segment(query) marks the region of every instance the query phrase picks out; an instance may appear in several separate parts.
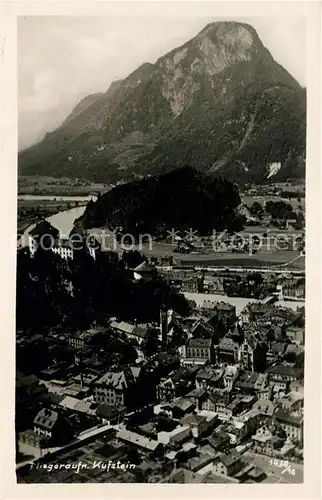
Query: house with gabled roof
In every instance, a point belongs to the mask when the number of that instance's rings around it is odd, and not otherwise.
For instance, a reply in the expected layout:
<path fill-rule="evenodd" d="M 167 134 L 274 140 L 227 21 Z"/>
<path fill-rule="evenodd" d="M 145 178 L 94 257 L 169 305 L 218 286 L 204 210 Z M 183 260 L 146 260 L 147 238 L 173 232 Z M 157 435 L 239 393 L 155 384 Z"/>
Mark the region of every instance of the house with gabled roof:
<path fill-rule="evenodd" d="M 72 435 L 71 427 L 65 418 L 58 412 L 49 408 L 42 408 L 37 414 L 33 421 L 34 429 L 33 427 L 34 432 L 40 436 L 44 437 L 48 441 L 55 441 L 62 438 L 68 439 L 67 438 Z"/>
<path fill-rule="evenodd" d="M 236 453 L 237 452 L 233 452 L 228 454 L 221 454 L 214 459 L 214 468 L 213 470 L 214 474 L 229 476 L 233 476 L 237 473 L 242 469 L 243 465 L 240 454 Z"/>
<path fill-rule="evenodd" d="M 213 344 L 212 339 L 196 338 L 190 338 L 185 345 L 181 346 L 179 350 L 182 364 L 188 364 L 203 365 L 207 363 L 205 362 L 213 361 L 214 357 Z"/>
<path fill-rule="evenodd" d="M 133 269 L 134 274 L 134 278 L 137 280 L 151 281 L 152 280 L 157 276 L 157 270 L 155 266 L 151 264 L 146 261 L 143 261 L 143 262 Z"/>
<path fill-rule="evenodd" d="M 94 395 L 94 402 L 99 403 L 103 403 L 109 406 L 126 406 L 131 405 L 135 400 L 136 393 L 139 387 L 141 371 L 141 367 L 129 367 L 129 368 L 119 372 L 107 372 L 101 377 L 93 383 Z"/>
<path fill-rule="evenodd" d="M 197 439 L 210 433 L 218 424 L 219 420 L 217 415 L 213 415 L 205 414 L 207 415 L 197 414 L 193 413 L 185 416 L 181 420 L 181 424 L 185 426 L 187 425 L 190 427 L 192 435 L 195 439 Z"/>
<path fill-rule="evenodd" d="M 281 363 L 270 367 L 265 371 L 268 375 L 268 379 L 269 385 L 282 390 L 285 391 L 288 387 L 291 382 L 299 381 L 303 375 L 303 370 L 300 369 L 288 363 Z"/>
<path fill-rule="evenodd" d="M 54 227 L 48 221 L 44 219 L 39 222 L 34 228 L 29 231 L 28 238 L 28 243 L 30 254 L 33 257 L 40 245 L 44 249 L 51 249 L 55 241 L 59 238 L 60 234 L 59 230 Z"/>
<path fill-rule="evenodd" d="M 282 428 L 285 432 L 288 437 L 298 441 L 302 443 L 303 441 L 303 425 L 304 419 L 303 414 L 293 413 L 288 412 L 280 408 L 274 413 L 274 420 L 281 425 Z"/>

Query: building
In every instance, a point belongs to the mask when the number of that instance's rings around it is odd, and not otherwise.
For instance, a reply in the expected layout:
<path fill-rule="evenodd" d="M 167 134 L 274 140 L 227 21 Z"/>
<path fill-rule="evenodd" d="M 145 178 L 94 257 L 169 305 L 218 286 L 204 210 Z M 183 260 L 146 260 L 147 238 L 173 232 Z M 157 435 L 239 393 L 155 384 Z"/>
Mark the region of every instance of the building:
<path fill-rule="evenodd" d="M 115 320 L 114 320 L 110 323 L 110 327 L 118 333 L 125 334 L 127 338 L 131 338 L 136 340 L 140 344 L 145 340 L 147 333 L 147 327 L 134 325 L 123 321 L 119 322 Z"/>
<path fill-rule="evenodd" d="M 207 399 L 208 394 L 207 393 L 204 389 L 200 388 L 195 388 L 192 390 L 187 394 L 186 393 L 186 398 L 192 401 L 195 406 L 196 410 L 202 410 L 201 406 L 203 402 Z"/>
<path fill-rule="evenodd" d="M 208 299 L 203 301 L 201 305 L 201 309 L 208 311 L 215 311 L 217 315 L 217 319 L 221 321 L 228 329 L 235 323 L 236 319 L 236 307 L 233 305 L 223 301 L 219 302 L 213 301 Z"/>
<path fill-rule="evenodd" d="M 213 433 L 211 437 L 207 438 L 207 440 L 210 446 L 214 449 L 216 453 L 221 452 L 229 451 L 231 438 L 225 431 L 217 429 L 214 433 Z"/>
<path fill-rule="evenodd" d="M 181 289 L 182 292 L 201 293 L 204 291 L 204 281 L 203 276 L 189 276 L 185 278 L 184 278 L 182 282 Z"/>
<path fill-rule="evenodd" d="M 213 328 L 208 319 L 209 318 L 206 319 L 202 317 L 201 317 L 197 319 L 196 319 L 195 323 L 191 326 L 188 332 L 188 335 L 197 338 L 212 338 L 215 332 L 214 328 Z"/>
<path fill-rule="evenodd" d="M 221 367 L 209 366 L 205 366 L 199 370 L 196 376 L 196 388 L 211 389 L 220 388 L 224 387 L 223 381 L 223 377 L 225 369 Z"/>
<path fill-rule="evenodd" d="M 189 414 L 191 415 L 187 415 L 181 419 L 181 424 L 185 426 L 190 426 L 192 436 L 196 439 L 200 438 L 212 432 L 214 428 L 219 424 L 219 420 L 217 415 L 211 415 L 206 416 L 194 414 Z"/>
<path fill-rule="evenodd" d="M 93 383 L 94 394 L 93 397 L 95 403 L 103 403 L 109 406 L 132 406 L 135 402 L 140 377 L 141 369 L 137 367 L 130 367 L 132 368 L 118 372 L 106 372 L 103 376 Z"/>
<path fill-rule="evenodd" d="M 216 405 L 222 396 L 218 393 L 214 392 L 208 392 L 210 393 L 205 393 L 205 394 L 201 399 L 199 406 L 200 410 L 205 411 L 216 412 Z"/>
<path fill-rule="evenodd" d="M 259 412 L 260 416 L 260 422 L 263 424 L 271 423 L 273 419 L 274 414 L 277 408 L 277 404 L 274 403 L 270 400 L 259 399 L 254 403 L 253 408 L 255 409 Z"/>
<path fill-rule="evenodd" d="M 257 371 L 261 372 L 265 370 L 266 366 L 268 346 L 263 340 L 256 335 L 252 335 L 248 336 L 245 336 L 245 339 L 239 347 L 238 352 L 238 361 L 240 365 L 241 369 L 252 371 Z"/>
<path fill-rule="evenodd" d="M 253 446 L 252 448 L 255 453 L 270 455 L 269 456 L 273 455 L 275 450 L 280 449 L 283 443 L 283 439 L 273 434 L 269 428 L 265 425 L 261 426 L 252 437 Z"/>
<path fill-rule="evenodd" d="M 222 454 L 215 458 L 214 461 L 213 473 L 215 474 L 229 476 L 233 476 L 241 470 L 243 466 L 240 455 L 237 453 L 232 453 L 228 454 Z"/>
<path fill-rule="evenodd" d="M 171 372 L 167 377 L 162 377 L 159 383 L 156 388 L 156 396 L 159 401 L 168 401 L 176 397 L 182 396 L 187 392 L 194 387 L 194 372 L 190 370 L 185 367 L 181 367 L 176 370 Z"/>
<path fill-rule="evenodd" d="M 188 437 L 189 439 L 190 433 L 190 427 L 187 425 L 178 425 L 176 428 L 171 431 L 167 432 L 168 431 L 162 431 L 158 432 L 157 439 L 158 437 L 158 442 L 162 443 L 164 445 L 171 447 L 171 446 L 175 446 L 182 442 L 187 440 Z"/>
<path fill-rule="evenodd" d="M 237 414 L 238 408 L 236 404 L 232 403 L 228 404 L 226 400 L 223 398 L 218 400 L 215 404 L 215 411 L 217 414 L 219 419 L 223 421 L 227 421 L 231 419 L 233 416 Z"/>
<path fill-rule="evenodd" d="M 74 255 L 74 251 L 73 246 L 69 239 L 59 239 L 55 241 L 55 243 L 52 248 L 53 253 L 54 253 L 61 256 L 60 257 L 66 260 L 71 259 L 73 259 Z"/>
<path fill-rule="evenodd" d="M 157 270 L 155 266 L 145 261 L 133 269 L 134 274 L 134 278 L 137 280 L 151 281 L 155 279 L 157 275 Z"/>
<path fill-rule="evenodd" d="M 220 321 L 228 328 L 232 327 L 236 321 L 236 307 L 233 305 L 229 303 L 221 301 L 216 303 L 215 304 L 214 310 L 217 312 L 217 316 Z"/>
<path fill-rule="evenodd" d="M 293 343 L 297 345 L 302 345 L 304 344 L 305 336 L 305 330 L 303 326 L 303 328 L 297 327 L 299 328 L 293 327 L 287 327 L 286 332 L 286 337 Z"/>
<path fill-rule="evenodd" d="M 93 329 L 92 329 L 84 331 L 69 335 L 68 339 L 68 343 L 72 348 L 77 349 L 82 349 L 90 343 L 95 337 L 98 333 L 104 332 L 107 330 L 105 329 L 98 329 L 100 330 Z"/>
<path fill-rule="evenodd" d="M 287 344 L 283 342 L 271 342 L 269 348 L 267 352 L 267 356 L 266 357 L 268 365 L 270 365 L 282 359 L 285 353 L 287 346 Z"/>
<path fill-rule="evenodd" d="M 163 407 L 163 411 L 167 414 L 169 418 L 173 419 L 177 419 L 194 410 L 195 406 L 193 402 L 190 399 L 182 397 L 178 397 L 169 403 L 164 405 Z"/>
<path fill-rule="evenodd" d="M 17 371 L 16 378 L 16 401 L 15 399 L 16 407 L 16 428 L 18 431 L 30 428 L 33 424 L 34 417 L 46 401 L 48 396 L 48 391 L 44 384 L 40 383 L 39 379 L 34 375 L 25 376 L 25 375 Z"/>
<path fill-rule="evenodd" d="M 265 304 L 257 302 L 253 302 L 255 303 L 250 303 L 246 305 L 240 314 L 240 318 L 243 324 L 244 323 L 255 322 L 260 319 L 270 311 L 273 306 L 268 305 L 270 304 Z"/>
<path fill-rule="evenodd" d="M 298 278 L 300 279 L 292 278 L 294 279 L 287 280 L 282 286 L 282 296 L 284 300 L 304 300 L 305 298 L 305 279 L 303 278 Z"/>
<path fill-rule="evenodd" d="M 114 424 L 118 424 L 122 418 L 123 418 L 126 411 L 126 408 L 122 406 L 109 406 L 104 404 L 100 404 L 97 408 L 95 412 L 95 415 L 100 419 L 102 423 L 107 424 L 113 425 Z"/>
<path fill-rule="evenodd" d="M 227 391 L 231 391 L 232 390 L 239 375 L 239 366 L 237 365 L 230 365 L 225 368 L 224 377 L 223 375 L 224 386 Z"/>
<path fill-rule="evenodd" d="M 303 443 L 303 414 L 292 414 L 282 409 L 278 409 L 274 414 L 274 418 L 276 422 L 280 424 L 282 428 L 285 432 L 287 437 L 300 442 Z"/>
<path fill-rule="evenodd" d="M 198 364 L 202 365 L 208 362 L 213 362 L 213 347 L 211 339 L 190 338 L 187 343 L 179 348 L 181 361 L 184 364 Z"/>
<path fill-rule="evenodd" d="M 291 365 L 286 363 L 282 363 L 271 367 L 267 369 L 268 378 L 268 382 L 270 386 L 274 386 L 275 389 L 279 389 L 285 391 L 286 391 L 290 383 L 300 380 L 302 377 L 302 370 Z"/>
<path fill-rule="evenodd" d="M 242 438 L 243 438 L 256 431 L 256 430 L 260 424 L 261 419 L 261 415 L 258 409 L 254 408 L 251 409 L 233 419 L 235 422 L 239 422 L 243 424 L 244 424 L 244 426 Z"/>
<path fill-rule="evenodd" d="M 303 396 L 300 394 L 293 392 L 289 392 L 285 397 L 278 400 L 278 405 L 285 411 L 290 413 L 295 414 L 301 415 L 303 410 L 304 402 Z"/>
<path fill-rule="evenodd" d="M 45 250 L 51 250 L 55 243 L 59 238 L 60 235 L 59 230 L 54 227 L 46 220 L 42 220 L 29 232 L 28 239 L 28 243 L 30 254 L 33 257 L 39 247 Z"/>
<path fill-rule="evenodd" d="M 246 371 L 242 371 L 239 376 L 235 384 L 235 389 L 239 390 L 243 393 L 248 394 L 254 394 L 258 391 L 262 389 L 266 384 L 266 379 L 263 375 L 256 372 Z"/>
<path fill-rule="evenodd" d="M 34 426 L 34 432 L 40 436 L 43 436 L 46 440 L 55 441 L 63 436 L 66 438 L 69 435 L 71 435 L 71 430 L 66 422 L 58 412 L 48 408 L 42 408 L 37 414 L 33 422 Z"/>
<path fill-rule="evenodd" d="M 224 294 L 224 277 L 218 276 L 212 276 L 208 278 L 206 277 L 205 276 L 204 283 L 204 288 L 205 292 L 215 294 Z"/>
<path fill-rule="evenodd" d="M 224 336 L 219 342 L 216 349 L 216 358 L 217 362 L 221 363 L 234 364 L 238 361 L 239 345 L 236 341 L 231 338 L 232 337 Z"/>
<path fill-rule="evenodd" d="M 120 441 L 126 444 L 134 447 L 146 454 L 158 456 L 161 452 L 162 454 L 163 447 L 161 443 L 155 440 L 153 440 L 142 435 L 125 429 L 120 429 L 115 437 Z"/>
<path fill-rule="evenodd" d="M 172 327 L 172 310 L 168 310 L 164 305 L 160 309 L 160 331 L 162 346 L 164 348 L 166 348 L 167 344 L 168 337 L 169 331 Z"/>
<path fill-rule="evenodd" d="M 85 240 L 84 244 L 85 248 L 85 252 L 86 252 L 95 260 L 102 252 L 102 246 L 97 235 L 93 234 L 88 234 Z"/>

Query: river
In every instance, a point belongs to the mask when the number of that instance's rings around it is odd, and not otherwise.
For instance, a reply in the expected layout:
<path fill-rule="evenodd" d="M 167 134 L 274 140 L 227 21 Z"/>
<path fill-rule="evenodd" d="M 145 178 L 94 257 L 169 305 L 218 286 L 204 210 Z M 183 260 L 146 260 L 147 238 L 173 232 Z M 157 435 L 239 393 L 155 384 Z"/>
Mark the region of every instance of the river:
<path fill-rule="evenodd" d="M 72 229 L 74 224 L 75 219 L 76 219 L 83 215 L 86 205 L 84 205 L 59 212 L 45 219 L 52 224 L 56 228 L 60 231 L 60 237 L 67 237 Z M 29 232 L 37 225 L 32 223 L 24 232 L 19 246 L 28 246 L 28 238 Z M 78 198 L 74 197 L 63 197 L 58 200 L 67 201 L 83 201 L 92 199 L 95 200 L 95 197 L 82 197 Z M 46 198 L 42 197 L 40 198 L 43 200 Z M 37 197 L 32 199 L 38 199 Z"/>

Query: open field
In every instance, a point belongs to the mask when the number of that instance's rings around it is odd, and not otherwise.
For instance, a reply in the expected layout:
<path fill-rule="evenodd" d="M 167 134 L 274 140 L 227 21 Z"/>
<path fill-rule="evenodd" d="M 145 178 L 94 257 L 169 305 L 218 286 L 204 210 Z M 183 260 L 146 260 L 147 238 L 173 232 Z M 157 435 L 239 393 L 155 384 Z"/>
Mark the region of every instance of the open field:
<path fill-rule="evenodd" d="M 286 250 L 267 252 L 261 252 L 251 255 L 247 253 L 218 252 L 210 251 L 206 254 L 198 253 L 192 253 L 187 254 L 175 253 L 173 251 L 175 247 L 171 245 L 153 242 L 151 249 L 148 245 L 144 245 L 140 248 L 146 256 L 164 257 L 172 255 L 179 266 L 182 263 L 187 265 L 189 264 L 193 265 L 200 264 L 211 266 L 216 266 L 239 267 L 243 266 L 248 267 L 277 267 L 289 263 L 299 256 L 299 251 Z M 305 257 L 300 257 L 286 267 L 290 269 L 301 270 L 305 270 Z"/>
<path fill-rule="evenodd" d="M 272 201 L 274 202 L 279 201 L 283 201 L 292 205 L 293 209 L 297 209 L 301 204 L 302 209 L 305 210 L 305 197 L 301 196 L 300 197 L 300 203 L 297 198 L 286 198 L 279 196 L 275 196 L 271 195 L 263 196 L 241 195 L 241 199 L 243 203 L 249 207 L 255 202 L 257 202 L 264 206 L 265 202 Z"/>
<path fill-rule="evenodd" d="M 103 192 L 108 188 L 104 184 L 94 183 L 90 183 L 89 181 L 66 178 L 57 178 L 42 176 L 19 176 L 18 183 L 18 191 L 19 195 L 48 195 L 65 196 L 69 195 L 78 196 L 83 196 L 94 195 L 99 192 Z"/>

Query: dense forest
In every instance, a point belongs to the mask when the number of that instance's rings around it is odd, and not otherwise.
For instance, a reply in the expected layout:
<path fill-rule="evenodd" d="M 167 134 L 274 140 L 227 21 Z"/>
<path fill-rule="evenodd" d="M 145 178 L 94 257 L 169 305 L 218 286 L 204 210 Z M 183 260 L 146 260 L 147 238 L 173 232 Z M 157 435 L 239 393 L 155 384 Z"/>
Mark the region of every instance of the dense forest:
<path fill-rule="evenodd" d="M 122 233 L 129 233 L 134 236 L 147 233 L 153 236 L 162 236 L 167 234 L 167 230 L 187 230 L 191 228 L 203 235 L 210 234 L 214 230 L 222 230 L 226 229 L 236 231 L 241 229 L 243 221 L 237 210 L 240 203 L 240 198 L 237 187 L 228 181 L 223 179 L 201 173 L 193 168 L 187 166 L 155 177 L 149 177 L 118 186 L 99 197 L 96 202 L 89 202 L 83 216 L 78 222 L 77 229 L 86 229 L 94 227 L 107 227 L 111 229 L 122 228 Z"/>

